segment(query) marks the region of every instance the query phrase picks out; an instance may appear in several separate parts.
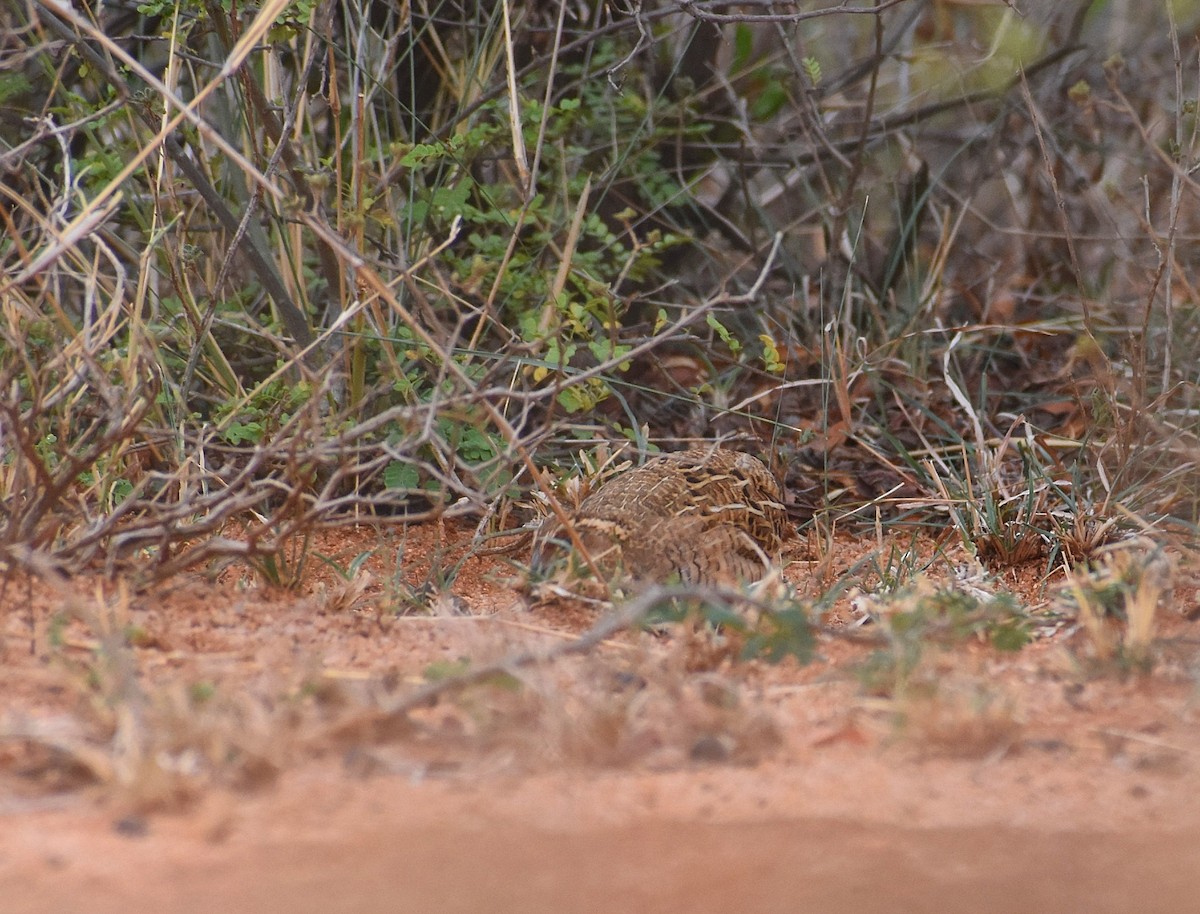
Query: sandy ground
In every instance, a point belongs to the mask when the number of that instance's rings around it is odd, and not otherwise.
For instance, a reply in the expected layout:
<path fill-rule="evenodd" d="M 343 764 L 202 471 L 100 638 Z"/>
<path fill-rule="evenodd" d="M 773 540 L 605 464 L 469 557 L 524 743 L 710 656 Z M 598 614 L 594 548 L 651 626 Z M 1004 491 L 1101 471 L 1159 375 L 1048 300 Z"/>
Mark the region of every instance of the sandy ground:
<path fill-rule="evenodd" d="M 1090 663 L 1085 636 L 1066 623 L 1017 653 L 999 653 L 975 638 L 930 646 L 903 691 L 880 692 L 855 673 L 880 645 L 827 633 L 813 663 L 698 662 L 680 634 L 626 632 L 585 655 L 514 670 L 509 678 L 443 697 L 397 720 L 378 710 L 443 671 L 566 642 L 596 620 L 594 610 L 529 604 L 506 585 L 500 560 L 468 560 L 434 615 L 395 616 L 399 597 L 420 582 L 438 550 L 452 554 L 466 533 L 430 528 L 405 534 L 347 533 L 321 541 L 318 561 L 298 592 L 273 591 L 237 575 L 144 592 L 77 581 L 69 596 L 19 581 L 5 587 L 0 719 L 0 912 L 678 911 L 1189 911 L 1200 897 L 1200 632 L 1180 614 L 1196 607 L 1195 587 L 1178 586 L 1161 615 L 1153 672 L 1126 676 Z M 1011 575 L 1011 587 L 1035 603 L 1046 599 L 1036 571 Z M 327 571 L 366 551 L 376 553 L 350 586 Z M 844 556 L 821 556 L 822 572 L 835 575 L 861 557 L 849 543 Z M 817 565 L 802 555 L 787 573 L 801 585 Z"/>

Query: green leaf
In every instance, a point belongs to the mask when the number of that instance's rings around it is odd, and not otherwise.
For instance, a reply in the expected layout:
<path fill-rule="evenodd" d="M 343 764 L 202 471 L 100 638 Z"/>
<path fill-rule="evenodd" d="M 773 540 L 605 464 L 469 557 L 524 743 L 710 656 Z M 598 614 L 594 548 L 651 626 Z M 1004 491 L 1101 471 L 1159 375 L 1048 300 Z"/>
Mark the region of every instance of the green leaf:
<path fill-rule="evenodd" d="M 392 489 L 417 489 L 420 479 L 419 472 L 413 464 L 397 461 L 391 461 L 385 469 L 383 476 L 385 487 Z"/>
<path fill-rule="evenodd" d="M 990 640 L 993 647 L 1000 651 L 1013 652 L 1019 651 L 1030 642 L 1031 638 L 1027 625 L 1021 620 L 1013 619 L 996 625 L 990 632 Z"/>
<path fill-rule="evenodd" d="M 235 445 L 246 443 L 259 443 L 262 439 L 264 431 L 263 423 L 254 421 L 253 422 L 239 423 L 232 424 L 225 432 L 223 436 L 228 443 Z"/>
<path fill-rule="evenodd" d="M 815 57 L 810 56 L 803 58 L 802 63 L 806 73 L 815 88 L 820 83 L 822 75 L 821 67 L 819 62 Z"/>
<path fill-rule="evenodd" d="M 711 312 L 706 318 L 707 325 L 714 330 L 718 336 L 728 347 L 733 354 L 739 353 L 742 347 L 740 341 L 735 338 L 730 332 Z"/>
<path fill-rule="evenodd" d="M 748 25 L 744 23 L 738 23 L 735 29 L 734 38 L 734 54 L 730 69 L 731 74 L 736 75 L 741 72 L 749 60 L 753 51 L 753 33 Z"/>
<path fill-rule="evenodd" d="M 400 160 L 400 165 L 411 168 L 423 165 L 433 159 L 439 158 L 445 153 L 445 146 L 439 142 L 435 144 L 417 144 L 405 155 Z"/>
<path fill-rule="evenodd" d="M 782 374 L 785 368 L 776 343 L 770 335 L 762 334 L 758 337 L 763 344 L 763 359 L 766 370 L 774 374 Z"/>
<path fill-rule="evenodd" d="M 788 91 L 782 82 L 776 79 L 771 79 L 765 85 L 760 93 L 751 106 L 751 117 L 758 121 L 765 121 L 775 115 L 788 101 Z"/>

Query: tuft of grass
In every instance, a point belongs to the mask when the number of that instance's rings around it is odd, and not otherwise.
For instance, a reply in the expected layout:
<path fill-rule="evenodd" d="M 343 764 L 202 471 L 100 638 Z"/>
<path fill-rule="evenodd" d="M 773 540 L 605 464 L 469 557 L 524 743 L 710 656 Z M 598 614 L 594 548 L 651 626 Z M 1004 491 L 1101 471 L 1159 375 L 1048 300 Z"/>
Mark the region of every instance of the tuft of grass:
<path fill-rule="evenodd" d="M 43 778 L 66 789 L 97 786 L 114 800 L 118 809 L 131 814 L 178 808 L 191 802 L 203 788 L 216 784 L 246 789 L 270 783 L 281 768 L 288 753 L 288 711 L 272 707 L 265 699 L 228 691 L 206 680 L 153 689 L 145 687 L 136 649 L 144 635 L 129 624 L 129 591 L 118 588 L 111 596 L 92 599 L 70 598 L 63 614 L 88 637 L 74 640 L 76 650 L 68 651 L 65 645 L 52 645 L 50 660 L 64 673 L 64 683 L 79 694 L 81 712 L 66 725 L 52 718 L 6 719 L 0 727 L 0 741 L 24 743 L 30 749 L 32 770 L 42 769 Z"/>
<path fill-rule="evenodd" d="M 916 675 L 928 650 L 937 646 L 972 641 L 983 641 L 1000 651 L 1018 651 L 1033 637 L 1028 614 L 1010 594 L 993 592 L 986 582 L 974 582 L 968 579 L 939 583 L 927 575 L 921 575 L 900 589 L 851 598 L 857 609 L 881 627 L 886 646 L 872 653 L 856 670 L 864 690 L 873 695 L 891 696 L 903 693 Z"/>
<path fill-rule="evenodd" d="M 1087 635 L 1095 658 L 1103 665 L 1115 664 L 1122 670 L 1150 671 L 1154 661 L 1153 646 L 1158 608 L 1162 599 L 1170 594 L 1173 585 L 1174 565 L 1162 546 L 1145 537 L 1136 537 L 1105 547 L 1093 561 L 1070 569 L 1059 598 L 1060 606 L 1067 612 L 1073 611 Z"/>

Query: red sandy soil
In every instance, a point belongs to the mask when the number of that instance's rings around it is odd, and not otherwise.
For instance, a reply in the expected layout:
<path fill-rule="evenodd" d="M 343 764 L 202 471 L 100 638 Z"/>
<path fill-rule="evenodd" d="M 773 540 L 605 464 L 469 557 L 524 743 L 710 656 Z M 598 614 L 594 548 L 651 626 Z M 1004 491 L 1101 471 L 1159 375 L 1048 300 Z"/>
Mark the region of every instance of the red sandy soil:
<path fill-rule="evenodd" d="M 1184 617 L 1197 607 L 1195 580 L 1183 577 L 1161 612 L 1153 671 L 1133 676 L 1093 663 L 1085 635 L 1066 623 L 1013 654 L 973 641 L 929 645 L 904 694 L 872 695 L 854 672 L 878 645 L 834 632 L 821 636 L 814 663 L 704 660 L 694 640 L 678 632 L 624 632 L 584 655 L 512 670 L 512 679 L 451 694 L 396 720 L 377 709 L 443 671 L 566 642 L 597 620 L 595 609 L 531 603 L 504 582 L 512 572 L 502 559 L 469 559 L 431 615 L 397 615 L 404 583 L 420 584 L 441 554 L 456 557 L 470 531 L 430 526 L 400 533 L 354 532 L 322 536 L 297 591 L 267 590 L 244 570 L 136 593 L 115 585 L 78 581 L 65 591 L 12 579 L 3 590 L 0 726 L 0 912 L 655 912 L 756 911 L 1183 912 L 1200 910 L 1200 631 Z M 847 542 L 819 556 L 800 544 L 786 573 L 801 589 L 826 587 L 871 547 Z M 1048 585 L 1028 568 L 1004 582 L 1031 604 L 1045 604 Z M 351 586 L 330 570 L 374 552 Z M 141 753 L 112 738 L 135 736 Z"/>

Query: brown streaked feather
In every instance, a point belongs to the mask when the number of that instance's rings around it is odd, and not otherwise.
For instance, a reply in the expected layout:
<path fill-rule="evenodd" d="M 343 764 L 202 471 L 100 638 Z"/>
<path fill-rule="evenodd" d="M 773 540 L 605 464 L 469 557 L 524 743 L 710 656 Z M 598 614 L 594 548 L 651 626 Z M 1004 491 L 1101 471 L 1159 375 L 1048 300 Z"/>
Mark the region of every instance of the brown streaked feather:
<path fill-rule="evenodd" d="M 662 455 L 616 477 L 587 497 L 570 515 L 572 527 L 597 569 L 606 577 L 643 581 L 664 580 L 677 573 L 684 583 L 703 584 L 730 583 L 760 579 L 780 550 L 788 526 L 779 483 L 760 460 L 750 455 L 718 447 L 698 447 L 682 452 Z M 570 549 L 570 538 L 556 519 L 548 519 L 534 539 L 533 567 L 543 571 Z"/>

